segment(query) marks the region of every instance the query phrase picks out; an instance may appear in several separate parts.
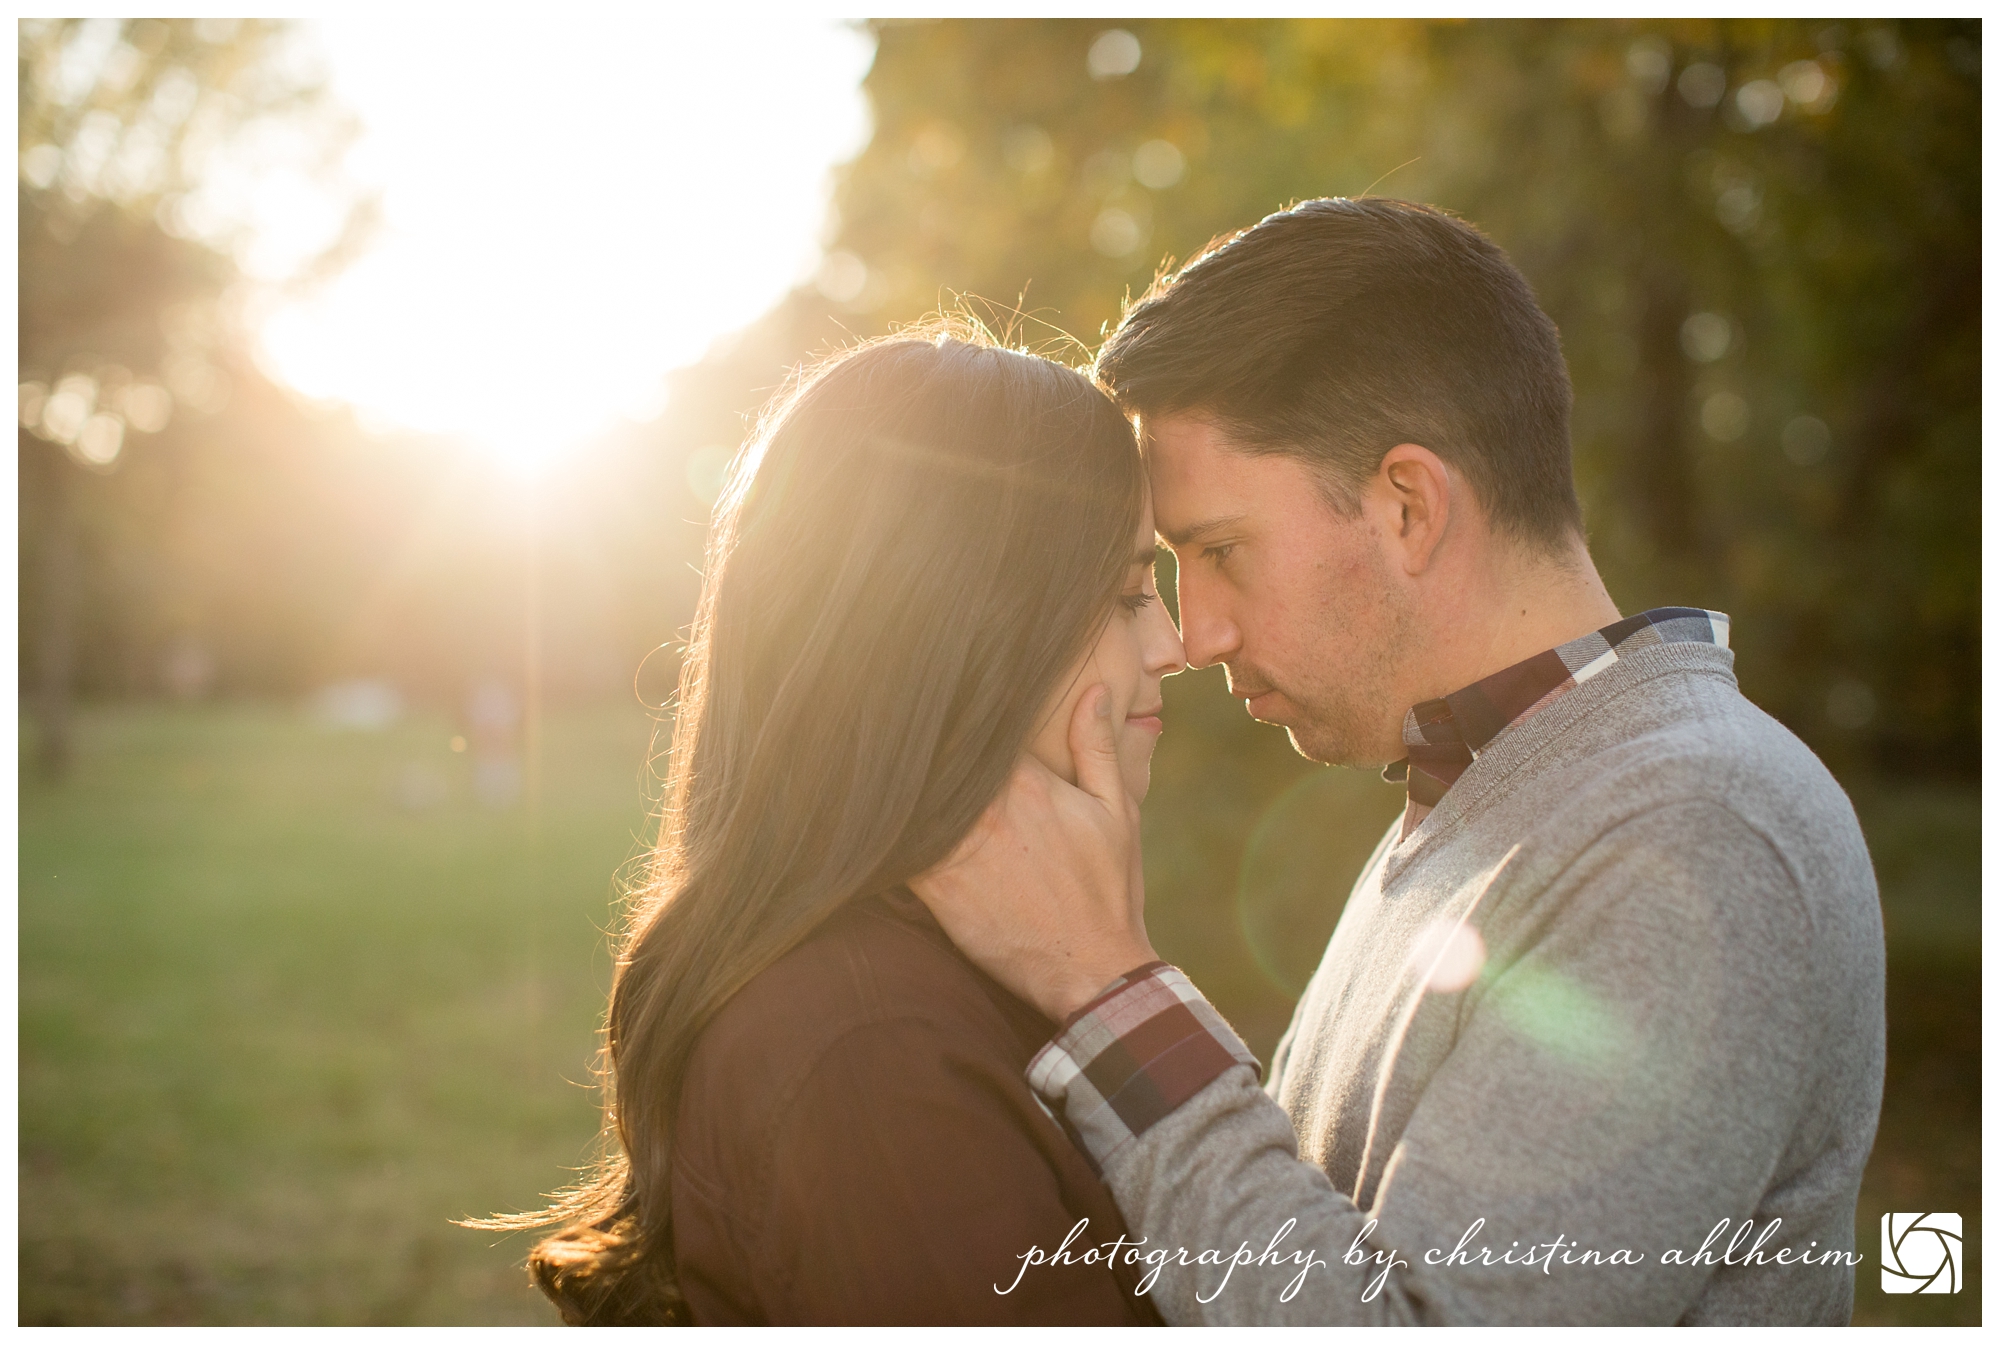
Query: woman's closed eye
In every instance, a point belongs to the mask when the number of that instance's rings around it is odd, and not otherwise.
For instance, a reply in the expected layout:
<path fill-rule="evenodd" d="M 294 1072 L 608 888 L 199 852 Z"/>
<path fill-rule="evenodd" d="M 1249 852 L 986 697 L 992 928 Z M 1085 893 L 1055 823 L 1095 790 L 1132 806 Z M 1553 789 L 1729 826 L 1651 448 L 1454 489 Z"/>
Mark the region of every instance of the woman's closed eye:
<path fill-rule="evenodd" d="M 1142 591 L 1135 593 L 1128 593 L 1120 595 L 1120 601 L 1128 612 L 1136 614 L 1156 599 L 1155 595 Z"/>

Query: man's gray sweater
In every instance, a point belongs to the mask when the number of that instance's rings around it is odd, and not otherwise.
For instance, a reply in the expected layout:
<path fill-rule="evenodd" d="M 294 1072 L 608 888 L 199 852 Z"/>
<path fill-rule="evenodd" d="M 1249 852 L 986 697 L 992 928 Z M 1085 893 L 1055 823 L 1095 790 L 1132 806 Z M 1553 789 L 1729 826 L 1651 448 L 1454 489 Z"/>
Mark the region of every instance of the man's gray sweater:
<path fill-rule="evenodd" d="M 1238 1064 L 1108 1158 L 1106 1180 L 1147 1248 L 1264 1252 L 1290 1219 L 1278 1254 L 1311 1249 L 1322 1261 L 1284 1298 L 1301 1265 L 1165 1268 L 1151 1292 L 1164 1317 L 1176 1323 L 1846 1323 L 1852 1307 L 1856 1196 L 1878 1117 L 1884 1058 L 1884 940 L 1871 864 L 1851 804 L 1815 755 L 1738 692 L 1728 649 L 1673 642 L 1637 651 L 1500 733 L 1407 838 L 1393 826 L 1362 874 L 1271 1066 L 1266 1087 Z"/>

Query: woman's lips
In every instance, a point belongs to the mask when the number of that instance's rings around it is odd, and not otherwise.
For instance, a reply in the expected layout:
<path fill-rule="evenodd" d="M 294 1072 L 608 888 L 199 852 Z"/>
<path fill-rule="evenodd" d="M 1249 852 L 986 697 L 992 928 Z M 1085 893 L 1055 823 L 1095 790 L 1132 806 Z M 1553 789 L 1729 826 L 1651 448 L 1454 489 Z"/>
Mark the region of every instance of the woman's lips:
<path fill-rule="evenodd" d="M 1127 715 L 1127 724 L 1158 735 L 1163 731 L 1162 707 L 1156 707 L 1145 712 Z"/>

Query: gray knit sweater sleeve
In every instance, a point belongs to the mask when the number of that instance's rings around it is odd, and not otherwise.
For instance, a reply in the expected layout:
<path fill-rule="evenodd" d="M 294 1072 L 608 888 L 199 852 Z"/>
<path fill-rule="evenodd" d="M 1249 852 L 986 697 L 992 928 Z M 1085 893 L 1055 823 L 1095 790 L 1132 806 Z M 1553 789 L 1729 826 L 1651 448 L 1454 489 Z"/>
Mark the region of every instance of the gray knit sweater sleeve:
<path fill-rule="evenodd" d="M 1520 937 L 1493 953 L 1470 985 L 1423 992 L 1431 1015 L 1447 1009 L 1453 1038 L 1399 1127 L 1364 1211 L 1299 1151 L 1293 1121 L 1246 1067 L 1233 1067 L 1109 1157 L 1105 1175 L 1127 1220 L 1152 1248 L 1263 1254 L 1289 1224 L 1276 1252 L 1307 1252 L 1323 1264 L 1208 1265 L 1166 1265 L 1150 1292 L 1172 1323 L 1673 1323 L 1692 1318 L 1712 1278 L 1749 1273 L 1722 1260 L 1721 1241 L 1697 1253 L 1716 1225 L 1783 1210 L 1787 1182 L 1810 1176 L 1802 1156 L 1826 1138 L 1812 1089 L 1835 997 L 1851 992 L 1846 971 L 1831 964 L 1798 876 L 1768 836 L 1718 799 L 1682 797 L 1621 818 L 1579 849 L 1538 890 Z M 1762 1320 L 1845 1321 L 1853 1273 L 1843 1264 L 1760 1265 L 1746 1314 Z M 1810 1221 L 1783 1224 L 1760 1248 L 1766 1262 L 1781 1247 L 1806 1252 Z M 1379 1121 L 1399 1085 L 1389 1067 L 1358 1111 Z M 1417 1011 L 1383 1027 L 1388 1059 Z"/>

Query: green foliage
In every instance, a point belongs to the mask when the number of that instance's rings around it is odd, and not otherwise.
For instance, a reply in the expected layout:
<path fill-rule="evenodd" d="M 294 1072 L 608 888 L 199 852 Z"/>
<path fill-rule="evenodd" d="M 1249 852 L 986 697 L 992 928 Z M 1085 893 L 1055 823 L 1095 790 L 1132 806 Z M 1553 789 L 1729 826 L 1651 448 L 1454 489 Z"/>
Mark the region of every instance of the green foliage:
<path fill-rule="evenodd" d="M 325 173 L 353 129 L 303 64 L 294 23 L 265 20 L 99 20 L 22 20 L 18 60 L 22 422 L 37 438 L 66 447 L 79 463 L 102 470 L 116 461 L 124 429 L 157 433 L 179 405 L 199 413 L 218 410 L 226 395 L 211 364 L 230 335 L 222 299 L 239 272 L 232 253 L 249 243 L 251 222 L 219 183 L 218 167 L 268 167 L 268 143 L 286 136 L 299 166 Z M 339 238 L 295 277 L 301 281 L 340 265 L 362 241 L 373 215 L 368 203 L 354 200 Z M 81 432 L 93 415 L 102 418 L 93 435 Z M 50 407 L 66 389 L 75 405 Z"/>
<path fill-rule="evenodd" d="M 34 688 L 43 772 L 59 776 L 69 760 L 69 696 L 79 680 L 95 691 L 131 684 L 135 665 L 156 664 L 169 637 L 189 638 L 194 608 L 226 608 L 231 584 L 189 584 L 189 540 L 171 502 L 269 482 L 260 468 L 273 426 L 252 414 L 223 418 L 233 390 L 269 391 L 249 364 L 231 311 L 244 292 L 237 254 L 251 242 L 250 224 L 218 164 L 254 173 L 275 137 L 303 167 L 324 172 L 351 129 L 300 61 L 295 25 L 277 20 L 22 20 L 19 29 L 19 456 L 23 681 Z M 345 220 L 323 252 L 301 262 L 291 279 L 302 284 L 342 264 L 365 237 L 373 210 L 335 192 L 331 208 Z M 280 665 L 310 653 L 296 619 L 281 618 L 265 631 L 234 630 L 239 641 L 286 644 Z M 237 508 L 224 532 L 256 532 L 269 524 L 269 499 Z M 143 470 L 107 485 L 141 439 L 148 450 Z M 297 428 L 296 417 L 279 417 L 279 433 Z"/>
<path fill-rule="evenodd" d="M 546 690 L 629 696 L 634 668 L 692 606 L 702 507 L 685 492 L 683 465 L 629 439 L 597 445 L 553 488 L 527 492 L 460 449 L 417 437 L 368 434 L 341 408 L 309 405 L 265 379 L 248 352 L 240 311 L 249 288 L 308 285 L 340 265 L 367 239 L 373 202 L 348 196 L 333 166 L 354 127 L 315 78 L 297 25 L 276 20 L 26 20 L 20 58 L 22 657 L 47 739 L 60 732 L 62 695 L 293 691 L 346 675 L 391 676 L 406 692 L 449 704 L 476 680 L 517 675 L 533 637 L 547 652 Z M 247 222 L 215 181 L 274 155 L 282 166 L 315 173 L 346 220 L 326 249 L 280 280 L 246 278 L 238 256 L 251 240 Z"/>
<path fill-rule="evenodd" d="M 1155 268 L 1300 197 L 1377 192 L 1444 205 L 1477 222 L 1510 251 L 1563 331 L 1577 393 L 1576 458 L 1596 555 L 1621 607 L 1692 603 L 1731 611 L 1744 687 L 1839 767 L 1976 773 L 1979 201 L 1979 30 L 1976 22 L 1133 20 L 1137 68 L 1090 64 L 1106 21 L 878 22 L 879 54 L 867 82 L 878 130 L 838 185 L 838 247 L 851 257 L 825 286 L 861 327 L 894 325 L 967 294 L 1027 313 L 1026 336 L 1065 331 L 1089 349 Z"/>

